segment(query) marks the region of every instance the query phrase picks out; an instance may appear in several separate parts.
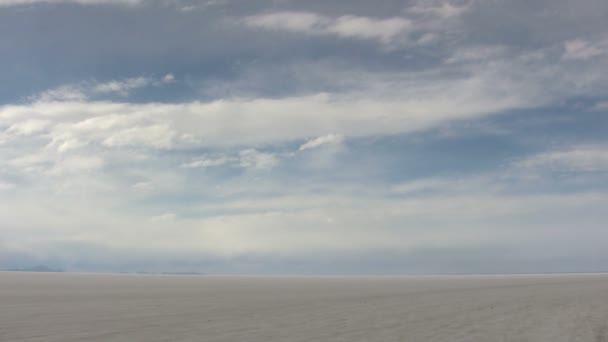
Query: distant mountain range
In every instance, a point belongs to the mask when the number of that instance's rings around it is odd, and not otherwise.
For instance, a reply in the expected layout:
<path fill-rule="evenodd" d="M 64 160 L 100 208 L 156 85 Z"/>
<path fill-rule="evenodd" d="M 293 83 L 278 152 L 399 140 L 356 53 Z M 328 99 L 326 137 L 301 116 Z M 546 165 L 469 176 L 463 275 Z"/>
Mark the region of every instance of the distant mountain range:
<path fill-rule="evenodd" d="M 205 273 L 195 272 L 155 272 L 137 271 L 139 272 L 135 272 L 135 274 L 146 275 L 206 275 Z"/>
<path fill-rule="evenodd" d="M 7 271 L 18 272 L 52 272 L 56 273 L 58 272 L 62 272 L 64 271 L 60 269 L 56 269 L 49 267 L 45 265 L 38 265 L 36 266 L 31 267 L 19 268 L 10 269 Z"/>
<path fill-rule="evenodd" d="M 46 265 L 36 265 L 38 266 L 19 268 L 11 268 L 6 271 L 13 272 L 37 272 L 54 273 L 65 272 L 64 270 L 50 267 Z M 119 272 L 125 274 L 146 274 L 155 275 L 153 274 L 160 275 L 205 275 L 205 273 L 193 272 L 151 272 L 139 271 L 137 272 Z"/>

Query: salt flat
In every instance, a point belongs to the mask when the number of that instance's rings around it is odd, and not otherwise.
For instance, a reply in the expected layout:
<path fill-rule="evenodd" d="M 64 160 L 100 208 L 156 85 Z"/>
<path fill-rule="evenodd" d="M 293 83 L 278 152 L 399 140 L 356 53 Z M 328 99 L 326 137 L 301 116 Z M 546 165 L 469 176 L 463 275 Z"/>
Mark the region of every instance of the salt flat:
<path fill-rule="evenodd" d="M 0 342 L 23 341 L 252 341 L 504 341 L 608 341 L 608 275 L 435 276 L 413 277 L 236 277 L 18 273 L 0 272 Z"/>

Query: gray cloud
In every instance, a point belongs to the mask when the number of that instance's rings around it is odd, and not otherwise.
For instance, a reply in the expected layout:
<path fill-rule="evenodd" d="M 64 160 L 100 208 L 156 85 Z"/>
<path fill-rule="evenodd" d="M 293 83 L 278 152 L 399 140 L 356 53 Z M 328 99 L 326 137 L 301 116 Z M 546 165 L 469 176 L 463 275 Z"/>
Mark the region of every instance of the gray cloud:
<path fill-rule="evenodd" d="M 5 7 L 12 6 L 28 5 L 39 4 L 50 4 L 67 3 L 71 3 L 83 5 L 98 5 L 102 4 L 121 5 L 130 5 L 128 6 L 136 5 L 142 3 L 142 0 L 0 0 L 0 7 L 7 6 Z"/>

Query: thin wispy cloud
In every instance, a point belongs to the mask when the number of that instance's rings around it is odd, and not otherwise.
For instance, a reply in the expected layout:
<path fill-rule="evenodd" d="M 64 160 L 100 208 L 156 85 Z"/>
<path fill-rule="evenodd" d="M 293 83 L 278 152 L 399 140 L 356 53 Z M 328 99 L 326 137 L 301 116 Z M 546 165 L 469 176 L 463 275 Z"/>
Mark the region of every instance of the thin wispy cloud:
<path fill-rule="evenodd" d="M 136 90 L 148 87 L 158 87 L 176 82 L 173 74 L 169 73 L 160 78 L 142 77 L 138 77 L 107 81 L 105 82 L 94 82 L 88 81 L 77 84 L 63 85 L 56 88 L 49 89 L 37 94 L 28 97 L 29 101 L 40 102 L 83 102 L 93 97 L 101 95 L 118 95 L 126 97 L 131 93 Z"/>
<path fill-rule="evenodd" d="M 604 172 L 608 172 L 608 147 L 604 146 L 573 146 L 567 149 L 542 153 L 525 159 L 518 162 L 517 165 L 524 168 L 534 168 L 554 171 L 573 172 L 592 172 L 597 171 Z"/>
<path fill-rule="evenodd" d="M 112 5 L 126 5 L 131 6 L 140 4 L 144 1 L 140 0 L 0 0 L 0 7 L 17 6 L 23 5 L 46 4 L 53 4 L 70 3 L 82 5 L 101 5 L 105 4 Z"/>
<path fill-rule="evenodd" d="M 323 136 L 319 137 L 309 140 L 300 146 L 299 149 L 301 151 L 312 149 L 320 147 L 324 145 L 332 145 L 341 144 L 344 140 L 344 136 L 337 134 L 330 134 Z"/>
<path fill-rule="evenodd" d="M 314 13 L 306 12 L 276 12 L 256 15 L 244 18 L 242 22 L 250 27 L 269 30 L 282 30 L 297 33 L 313 35 L 331 35 L 343 38 L 375 40 L 385 43 L 389 43 L 401 35 L 405 34 L 412 25 L 410 21 L 404 18 L 396 17 L 384 19 L 380 19 L 348 15 L 333 18 Z"/>

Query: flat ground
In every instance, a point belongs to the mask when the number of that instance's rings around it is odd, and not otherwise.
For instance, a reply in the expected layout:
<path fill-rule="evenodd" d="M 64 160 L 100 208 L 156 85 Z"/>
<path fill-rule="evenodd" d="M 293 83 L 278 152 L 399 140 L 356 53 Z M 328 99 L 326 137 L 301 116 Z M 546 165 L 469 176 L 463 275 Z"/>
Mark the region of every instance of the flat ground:
<path fill-rule="evenodd" d="M 245 277 L 63 274 L 21 273 L 0 272 L 0 341 L 55 341 L 59 342 L 80 341 L 246 341 L 250 342 L 285 341 L 342 341 L 346 342 L 391 341 L 608 341 L 608 275 L 449 276 L 415 277 Z"/>

